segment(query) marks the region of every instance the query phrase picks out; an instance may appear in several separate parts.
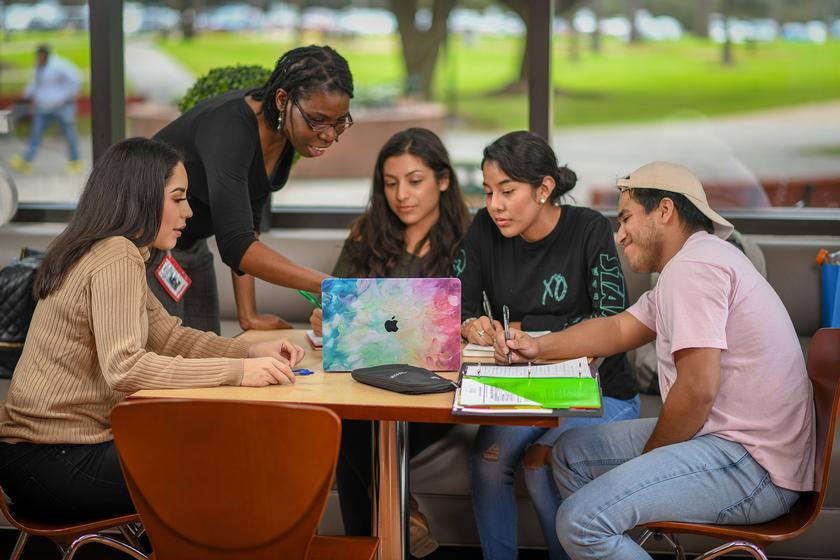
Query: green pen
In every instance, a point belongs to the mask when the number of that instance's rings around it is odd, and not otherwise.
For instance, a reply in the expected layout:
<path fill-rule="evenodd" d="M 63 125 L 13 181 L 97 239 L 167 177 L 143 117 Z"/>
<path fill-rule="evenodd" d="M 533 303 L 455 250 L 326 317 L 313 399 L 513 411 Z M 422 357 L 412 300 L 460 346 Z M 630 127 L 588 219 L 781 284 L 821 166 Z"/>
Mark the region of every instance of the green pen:
<path fill-rule="evenodd" d="M 311 293 L 307 291 L 303 290 L 298 290 L 298 294 L 299 293 L 314 306 L 319 309 L 321 308 L 321 304 L 317 297 L 316 297 Z"/>

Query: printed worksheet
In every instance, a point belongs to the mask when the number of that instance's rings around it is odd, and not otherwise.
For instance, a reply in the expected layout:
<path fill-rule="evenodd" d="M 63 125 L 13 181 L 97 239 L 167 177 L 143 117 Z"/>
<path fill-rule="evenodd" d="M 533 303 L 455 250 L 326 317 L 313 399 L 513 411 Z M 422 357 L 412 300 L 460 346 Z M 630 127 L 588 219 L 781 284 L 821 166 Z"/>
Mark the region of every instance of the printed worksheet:
<path fill-rule="evenodd" d="M 483 364 L 467 365 L 465 372 L 465 377 L 493 377 L 516 378 L 561 378 L 590 376 L 590 370 L 587 358 L 583 357 L 551 364 L 528 364 L 513 366 Z"/>
<path fill-rule="evenodd" d="M 462 406 L 540 406 L 539 403 L 529 400 L 502 389 L 484 384 L 476 380 L 470 379 L 465 377 L 462 381 L 460 392 L 460 401 L 458 404 Z"/>

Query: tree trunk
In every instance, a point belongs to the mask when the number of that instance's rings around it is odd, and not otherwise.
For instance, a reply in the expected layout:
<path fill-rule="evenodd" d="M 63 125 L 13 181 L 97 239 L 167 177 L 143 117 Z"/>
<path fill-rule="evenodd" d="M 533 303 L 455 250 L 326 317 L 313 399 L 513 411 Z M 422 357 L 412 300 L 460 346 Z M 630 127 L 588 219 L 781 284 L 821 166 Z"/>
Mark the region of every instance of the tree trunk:
<path fill-rule="evenodd" d="M 694 35 L 699 38 L 708 38 L 709 34 L 709 15 L 711 11 L 711 0 L 695 0 L 695 7 L 692 24 Z"/>
<path fill-rule="evenodd" d="M 571 24 L 569 31 L 569 60 L 574 63 L 579 62 L 580 58 L 580 37 L 581 33 Z"/>
<path fill-rule="evenodd" d="M 179 13 L 179 25 L 183 39 L 189 40 L 195 37 L 195 17 L 197 12 L 199 0 L 178 0 L 175 6 Z"/>
<path fill-rule="evenodd" d="M 641 42 L 641 36 L 636 24 L 636 18 L 637 12 L 641 9 L 642 5 L 641 0 L 627 0 L 626 4 L 627 12 L 626 17 L 628 18 L 630 26 L 630 44 L 636 44 Z"/>
<path fill-rule="evenodd" d="M 514 91 L 526 88 L 529 75 L 528 74 L 527 40 L 523 44 L 523 49 L 518 80 L 503 89 Z M 528 0 L 502 0 L 503 3 L 512 11 L 519 15 L 525 25 L 526 34 L 529 26 L 528 11 Z M 555 10 L 557 14 L 564 14 L 568 11 L 581 0 L 555 0 Z"/>
<path fill-rule="evenodd" d="M 405 92 L 409 95 L 418 95 L 430 100 L 432 92 L 432 83 L 440 46 L 445 42 L 447 34 L 447 19 L 457 0 L 435 0 L 432 8 L 433 22 L 427 31 L 419 31 L 415 24 L 415 16 L 417 9 L 418 0 L 389 0 L 390 9 L 396 16 L 399 29 L 406 75 Z"/>
<path fill-rule="evenodd" d="M 724 37 L 724 41 L 722 45 L 722 64 L 726 66 L 731 66 L 734 62 L 732 45 L 731 32 L 729 21 L 731 10 L 731 3 L 725 0 L 723 3 L 722 15 L 723 21 Z"/>
<path fill-rule="evenodd" d="M 590 0 L 590 6 L 594 15 L 595 27 L 591 35 L 591 51 L 594 53 L 599 53 L 601 49 L 601 27 L 602 5 L 602 0 Z"/>

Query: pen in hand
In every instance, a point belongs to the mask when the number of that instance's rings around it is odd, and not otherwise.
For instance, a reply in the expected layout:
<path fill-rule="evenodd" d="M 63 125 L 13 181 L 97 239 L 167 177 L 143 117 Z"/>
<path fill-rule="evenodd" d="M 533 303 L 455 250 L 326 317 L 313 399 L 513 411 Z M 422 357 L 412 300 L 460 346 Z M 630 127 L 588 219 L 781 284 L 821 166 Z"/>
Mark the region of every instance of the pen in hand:
<path fill-rule="evenodd" d="M 509 309 L 507 305 L 503 305 L 502 309 L 503 315 L 503 320 L 504 336 L 506 341 L 510 339 L 509 313 Z M 508 350 L 507 356 L 508 360 L 508 364 L 512 364 L 512 353 L 509 347 Z"/>
<path fill-rule="evenodd" d="M 490 324 L 493 325 L 494 321 L 490 304 L 486 292 L 482 289 L 483 306 L 484 312 L 490 321 Z"/>
<path fill-rule="evenodd" d="M 305 290 L 298 290 L 298 293 L 311 303 L 314 306 L 319 309 L 322 307 L 320 302 L 317 297 L 316 297 L 311 293 Z"/>

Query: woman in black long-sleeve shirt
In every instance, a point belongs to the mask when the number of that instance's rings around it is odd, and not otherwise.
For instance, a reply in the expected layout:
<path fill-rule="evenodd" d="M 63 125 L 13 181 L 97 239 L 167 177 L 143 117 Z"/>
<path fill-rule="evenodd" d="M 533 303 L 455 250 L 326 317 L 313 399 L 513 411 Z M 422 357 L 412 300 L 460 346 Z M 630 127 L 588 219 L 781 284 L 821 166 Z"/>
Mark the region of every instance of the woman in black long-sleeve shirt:
<path fill-rule="evenodd" d="M 258 240 L 260 216 L 272 193 L 285 186 L 295 154 L 305 157 L 319 157 L 352 123 L 348 105 L 353 95 L 353 80 L 346 60 L 329 47 L 309 46 L 291 50 L 280 58 L 267 82 L 260 88 L 248 91 L 236 90 L 201 102 L 159 132 L 156 136 L 182 152 L 188 175 L 194 214 L 172 254 L 193 282 L 181 301 L 176 302 L 153 278 L 157 264 L 149 267 L 149 283 L 170 313 L 182 317 L 185 325 L 206 330 L 219 330 L 218 299 L 212 255 L 207 247 L 206 238 L 215 235 L 221 258 L 236 273 L 246 273 L 278 285 L 319 292 L 325 274 L 296 264 Z"/>
<path fill-rule="evenodd" d="M 626 291 L 609 220 L 594 210 L 560 203 L 561 197 L 575 187 L 576 175 L 566 167 L 558 167 L 555 154 L 545 141 L 529 132 L 514 132 L 497 139 L 485 149 L 482 167 L 487 208 L 478 211 L 453 265 L 462 283 L 462 336 L 473 343 L 491 344 L 499 322 L 492 323 L 482 310 L 482 291 L 486 292 L 494 319 L 502 318 L 502 305 L 509 306 L 512 325 L 519 329 L 559 331 L 588 318 L 616 314 L 626 307 Z M 472 496 L 484 557 L 491 560 L 516 558 L 517 509 L 513 486 L 514 474 L 521 461 L 525 464 L 525 480 L 545 536 L 552 560 L 565 558 L 554 528 L 554 517 L 561 500 L 543 457 L 561 431 L 571 427 L 638 417 L 639 403 L 634 380 L 624 354 L 607 357 L 599 369 L 604 395 L 604 415 L 600 418 L 566 418 L 558 428 L 480 426 L 471 457 Z"/>

